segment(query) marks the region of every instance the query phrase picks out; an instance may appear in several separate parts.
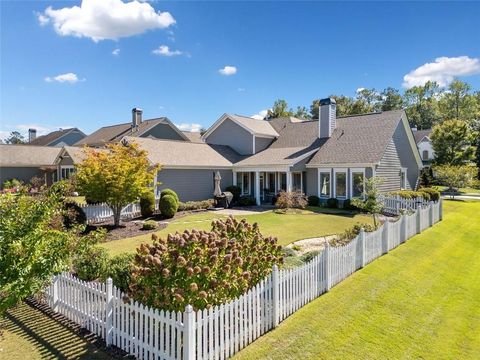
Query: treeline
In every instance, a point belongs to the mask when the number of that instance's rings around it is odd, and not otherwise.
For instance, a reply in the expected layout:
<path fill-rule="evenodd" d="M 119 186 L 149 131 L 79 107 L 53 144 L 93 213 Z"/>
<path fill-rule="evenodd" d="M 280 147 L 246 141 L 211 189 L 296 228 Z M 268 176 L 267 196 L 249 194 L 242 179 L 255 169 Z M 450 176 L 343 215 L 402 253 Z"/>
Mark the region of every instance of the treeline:
<path fill-rule="evenodd" d="M 411 126 L 420 129 L 428 129 L 446 120 L 458 119 L 466 122 L 474 129 L 479 130 L 480 112 L 480 91 L 472 89 L 472 86 L 465 82 L 458 80 L 453 80 L 447 88 L 442 88 L 435 82 L 428 82 L 422 86 L 416 86 L 406 90 L 402 93 L 397 89 L 389 87 L 381 91 L 374 89 L 359 89 L 355 97 L 331 94 L 330 97 L 335 99 L 337 104 L 337 116 L 345 116 L 392 110 L 405 109 L 407 113 Z M 268 111 L 267 118 L 291 116 L 307 119 L 318 119 L 319 113 L 319 99 L 314 99 L 308 108 L 304 106 L 300 106 L 295 109 L 289 108 L 287 101 L 281 99 L 274 102 L 272 108 Z"/>

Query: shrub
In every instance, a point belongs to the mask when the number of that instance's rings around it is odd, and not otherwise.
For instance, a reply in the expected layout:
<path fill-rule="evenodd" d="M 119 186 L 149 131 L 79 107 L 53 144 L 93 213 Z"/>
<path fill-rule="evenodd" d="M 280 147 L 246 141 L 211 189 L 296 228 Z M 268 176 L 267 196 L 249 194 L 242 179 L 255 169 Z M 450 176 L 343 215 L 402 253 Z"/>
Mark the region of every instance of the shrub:
<path fill-rule="evenodd" d="M 302 262 L 307 263 L 313 260 L 320 252 L 321 251 L 313 250 L 315 251 L 310 251 L 302 255 L 300 258 Z"/>
<path fill-rule="evenodd" d="M 256 201 L 255 198 L 248 196 L 243 196 L 239 198 L 237 206 L 254 206 L 256 205 Z"/>
<path fill-rule="evenodd" d="M 158 238 L 152 234 L 153 244 L 142 244 L 137 250 L 128 295 L 146 305 L 167 310 L 182 311 L 188 303 L 196 309 L 202 309 L 234 299 L 249 289 L 270 273 L 273 265 L 282 263 L 281 246 L 277 245 L 276 238 L 269 237 L 265 238 L 260 232 L 257 224 L 250 225 L 244 220 L 240 221 L 231 217 L 225 220 L 214 220 L 210 232 L 193 230 L 174 234 L 169 234 L 167 238 Z"/>
<path fill-rule="evenodd" d="M 82 225 L 86 224 L 87 219 L 85 213 L 81 207 L 77 204 L 73 202 L 68 202 L 64 204 L 63 220 L 63 224 L 65 228 L 69 229 L 76 225 Z"/>
<path fill-rule="evenodd" d="M 178 196 L 176 192 L 172 190 L 167 188 L 167 189 L 162 190 L 160 194 L 160 198 L 162 198 L 167 195 L 169 195 L 173 196 L 177 203 L 177 205 L 180 201 Z"/>
<path fill-rule="evenodd" d="M 183 203 L 184 202 L 179 202 L 178 211 L 190 211 L 195 210 L 206 209 L 210 208 L 214 206 L 214 200 L 212 199 L 207 199 L 209 200 L 195 201 L 191 201 Z"/>
<path fill-rule="evenodd" d="M 152 220 L 147 220 L 149 221 L 145 221 L 142 225 L 142 230 L 153 230 L 157 228 L 158 226 L 157 222 Z"/>
<path fill-rule="evenodd" d="M 352 202 L 351 199 L 345 199 L 343 202 L 343 209 L 348 210 L 358 210 L 358 206 L 357 208 Z"/>
<path fill-rule="evenodd" d="M 241 195 L 241 188 L 237 186 L 231 185 L 233 186 L 229 186 L 224 189 L 228 192 L 231 192 L 233 196 L 233 202 L 237 202 L 239 199 Z"/>
<path fill-rule="evenodd" d="M 338 200 L 335 198 L 329 198 L 327 201 L 327 207 L 330 208 L 337 208 L 338 206 Z"/>
<path fill-rule="evenodd" d="M 397 195 L 405 199 L 414 199 L 418 197 L 422 197 L 425 200 L 430 200 L 430 194 L 428 191 L 424 193 L 423 189 L 419 189 L 419 191 L 407 190 L 402 190 L 389 193 L 390 195 L 395 196 Z"/>
<path fill-rule="evenodd" d="M 275 206 L 280 209 L 286 209 L 291 208 L 302 209 L 306 208 L 307 204 L 308 204 L 307 200 L 303 194 L 299 192 L 289 192 L 281 191 L 276 201 Z"/>
<path fill-rule="evenodd" d="M 361 228 L 364 228 L 365 232 L 372 232 L 376 230 L 375 226 L 372 225 L 367 223 L 357 223 L 352 227 L 346 230 L 345 231 L 345 232 L 340 235 L 340 239 L 349 242 L 355 238 L 360 232 Z"/>
<path fill-rule="evenodd" d="M 318 196 L 312 195 L 308 197 L 308 205 L 311 206 L 319 206 L 320 202 L 320 198 Z"/>
<path fill-rule="evenodd" d="M 141 196 L 140 199 L 139 204 L 140 202 L 140 208 L 142 217 L 147 217 L 152 216 L 155 210 L 155 197 L 153 193 L 153 192 L 148 191 Z"/>
<path fill-rule="evenodd" d="M 160 198 L 159 207 L 161 214 L 167 218 L 172 218 L 175 214 L 177 212 L 178 206 L 178 202 L 177 200 L 174 196 L 166 194 L 168 195 L 165 195 Z"/>
<path fill-rule="evenodd" d="M 292 248 L 288 247 L 284 247 L 283 246 L 282 251 L 284 258 L 294 256 L 296 256 L 295 250 Z"/>
<path fill-rule="evenodd" d="M 16 188 L 22 185 L 23 183 L 23 182 L 15 178 L 12 179 L 4 181 L 3 186 L 2 184 L 3 189 L 9 189 Z"/>
<path fill-rule="evenodd" d="M 131 280 L 131 275 L 133 268 L 133 262 L 135 255 L 128 253 L 123 253 L 110 258 L 108 261 L 107 269 L 103 276 L 100 280 L 105 281 L 109 277 L 113 279 L 113 284 L 124 292 L 127 291 Z"/>
<path fill-rule="evenodd" d="M 97 246 L 93 246 L 88 248 L 77 257 L 73 262 L 73 269 L 77 276 L 82 280 L 87 281 L 91 281 L 99 279 L 108 271 L 108 264 L 109 258 L 107 249 Z"/>

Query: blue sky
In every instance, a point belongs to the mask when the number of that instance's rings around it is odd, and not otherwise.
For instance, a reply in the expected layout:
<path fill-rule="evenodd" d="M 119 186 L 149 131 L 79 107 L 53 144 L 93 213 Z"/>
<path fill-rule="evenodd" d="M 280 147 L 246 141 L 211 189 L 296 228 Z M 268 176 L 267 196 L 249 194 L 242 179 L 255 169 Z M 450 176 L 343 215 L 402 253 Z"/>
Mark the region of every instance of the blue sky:
<path fill-rule="evenodd" d="M 159 1 L 126 5 L 119 0 L 104 0 L 103 4 L 90 1 L 13 1 L 1 2 L 1 87 L 0 138 L 10 131 L 37 127 L 40 133 L 60 127 L 76 126 L 89 133 L 102 126 L 129 121 L 132 106 L 144 109 L 144 118 L 167 116 L 176 124 L 209 126 L 225 112 L 253 115 L 268 108 L 278 98 L 286 99 L 291 106 L 309 105 L 314 98 L 335 94 L 354 95 L 357 88 L 365 87 L 381 89 L 391 86 L 401 89 L 432 77 L 446 84 L 456 75 L 480 90 L 480 52 L 479 3 L 385 2 L 280 2 L 177 2 Z"/>

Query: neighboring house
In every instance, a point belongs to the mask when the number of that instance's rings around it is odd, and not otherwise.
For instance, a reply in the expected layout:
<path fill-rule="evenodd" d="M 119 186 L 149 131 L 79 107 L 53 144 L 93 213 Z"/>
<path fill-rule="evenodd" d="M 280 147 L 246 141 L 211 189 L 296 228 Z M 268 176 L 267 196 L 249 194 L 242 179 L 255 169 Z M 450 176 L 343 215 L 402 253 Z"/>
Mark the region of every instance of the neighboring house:
<path fill-rule="evenodd" d="M 201 143 L 203 142 L 201 133 L 200 132 L 186 131 L 182 131 L 183 134 L 192 142 Z"/>
<path fill-rule="evenodd" d="M 417 146 L 424 166 L 430 165 L 434 158 L 434 152 L 431 141 L 430 136 L 433 129 L 419 130 L 415 129 L 417 128 L 412 128 L 413 133 L 415 140 Z"/>
<path fill-rule="evenodd" d="M 72 145 L 86 137 L 86 136 L 82 131 L 77 128 L 71 128 L 67 129 L 61 129 L 57 130 L 45 135 L 37 137 L 36 134 L 36 129 L 28 129 L 28 145 L 43 146 L 54 146 L 59 147 Z"/>
<path fill-rule="evenodd" d="M 57 175 L 57 180 L 69 179 L 75 171 L 75 164 L 82 162 L 85 157 L 83 149 L 75 146 L 64 146 L 58 154 L 56 158 L 54 163 L 56 167 Z M 110 150 L 104 149 L 95 149 L 96 152 L 106 152 Z"/>
<path fill-rule="evenodd" d="M 147 138 L 164 139 L 186 141 L 190 141 L 188 137 L 173 124 L 168 118 L 164 117 L 146 120 L 142 120 L 142 110 L 135 107 L 132 111 L 132 122 L 103 127 L 86 137 L 76 143 L 75 146 L 80 146 L 87 145 L 93 147 L 103 147 L 109 143 L 114 143 L 119 141 L 126 136 L 132 137 Z"/>
<path fill-rule="evenodd" d="M 62 149 L 58 147 L 25 145 L 7 145 L 1 144 L 0 147 L 0 186 L 7 180 L 15 178 L 27 183 L 35 176 L 45 179 L 45 183 L 49 185 L 56 181 L 57 175 L 55 160 Z"/>

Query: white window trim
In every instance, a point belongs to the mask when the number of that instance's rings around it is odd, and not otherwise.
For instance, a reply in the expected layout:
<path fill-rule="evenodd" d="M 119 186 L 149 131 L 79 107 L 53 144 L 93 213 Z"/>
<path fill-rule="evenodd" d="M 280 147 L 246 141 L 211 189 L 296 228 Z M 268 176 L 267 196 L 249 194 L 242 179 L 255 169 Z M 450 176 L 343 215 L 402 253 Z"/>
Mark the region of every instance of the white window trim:
<path fill-rule="evenodd" d="M 335 168 L 334 170 L 334 174 L 333 179 L 334 177 L 333 190 L 333 195 L 332 197 L 339 199 L 347 199 L 349 194 L 348 193 L 348 169 L 346 168 Z M 337 173 L 345 173 L 346 189 L 346 195 L 344 196 L 337 196 L 336 190 L 337 180 Z"/>
<path fill-rule="evenodd" d="M 241 196 L 250 196 L 252 192 L 251 189 L 252 186 L 251 181 L 251 176 L 250 172 L 237 172 L 237 181 L 238 179 L 238 174 L 240 174 L 240 180 Z M 244 175 L 247 174 L 248 174 L 248 193 L 244 193 Z M 237 183 L 238 185 L 238 182 Z"/>
<path fill-rule="evenodd" d="M 64 179 L 63 175 L 63 171 L 61 170 L 66 169 L 70 169 L 74 171 L 75 169 L 76 168 L 72 165 L 61 165 L 60 168 L 60 180 Z"/>
<path fill-rule="evenodd" d="M 400 189 L 402 190 L 406 190 L 407 188 L 408 177 L 407 170 L 409 169 L 401 167 L 400 183 Z M 404 179 L 404 183 L 402 183 L 402 173 L 406 174 L 405 175 Z"/>
<path fill-rule="evenodd" d="M 331 169 L 323 168 L 319 168 L 318 171 L 318 197 L 324 199 L 328 199 L 328 198 L 332 197 L 332 174 Z M 321 194 L 321 184 L 320 180 L 322 172 L 324 174 L 328 174 L 329 176 L 329 195 L 327 196 Z"/>
<path fill-rule="evenodd" d="M 354 198 L 353 195 L 353 173 L 362 173 L 363 175 L 363 190 L 365 190 L 365 168 L 350 168 L 350 179 L 349 194 L 351 199 Z M 365 197 L 364 196 L 363 193 L 360 197 L 361 198 Z"/>

